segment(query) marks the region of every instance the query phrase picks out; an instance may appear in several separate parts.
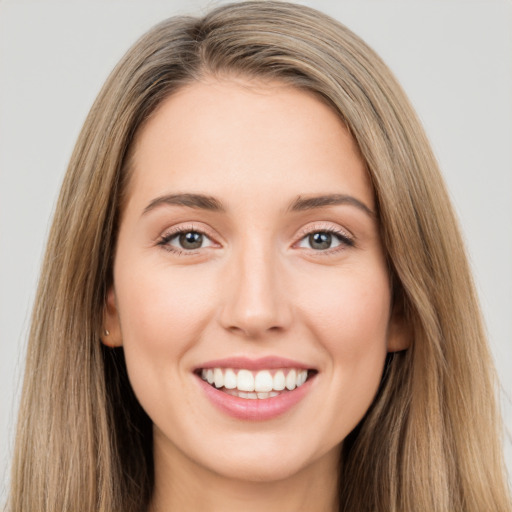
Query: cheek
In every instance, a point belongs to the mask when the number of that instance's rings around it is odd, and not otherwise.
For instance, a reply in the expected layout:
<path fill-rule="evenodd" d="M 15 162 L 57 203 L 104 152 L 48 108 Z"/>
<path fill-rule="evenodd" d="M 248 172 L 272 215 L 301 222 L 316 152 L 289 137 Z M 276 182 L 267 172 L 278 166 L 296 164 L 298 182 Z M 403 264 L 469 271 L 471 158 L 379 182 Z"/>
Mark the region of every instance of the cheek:
<path fill-rule="evenodd" d="M 201 325 L 205 318 L 206 311 L 211 303 L 211 293 L 208 279 L 203 279 L 197 269 L 193 275 L 192 271 L 175 271 L 170 267 L 163 265 L 156 265 L 152 268 L 147 266 L 142 269 L 119 265 L 120 269 L 131 268 L 128 276 L 122 269 L 116 276 L 116 293 L 123 332 L 123 341 L 130 344 L 135 343 L 139 340 L 151 337 L 154 343 L 163 342 L 176 339 L 185 341 L 194 330 Z"/>
<path fill-rule="evenodd" d="M 302 313 L 308 324 L 308 329 L 315 333 L 315 338 L 325 353 L 329 362 L 326 369 L 326 375 L 333 384 L 330 421 L 336 426 L 334 431 L 346 435 L 353 429 L 362 418 L 371 404 L 379 386 L 387 352 L 387 334 L 390 310 L 390 296 L 387 274 L 384 270 L 365 274 L 358 273 L 355 269 L 341 274 L 316 289 L 315 297 L 304 293 Z"/>
<path fill-rule="evenodd" d="M 116 277 L 116 294 L 127 367 L 132 385 L 137 394 L 152 386 L 176 385 L 180 374 L 179 369 L 183 354 L 200 339 L 204 326 L 209 321 L 212 302 L 209 281 L 197 275 L 193 278 L 186 271 L 175 272 L 172 268 L 159 265 L 153 267 L 146 265 L 141 270 L 134 265 L 120 263 Z M 129 275 L 124 269 L 130 269 Z M 202 290 L 197 290 L 200 283 Z M 145 400 L 140 395 L 141 403 Z"/>
<path fill-rule="evenodd" d="M 160 262 L 152 267 L 146 260 L 144 267 L 120 261 L 115 277 L 117 302 L 119 313 L 127 371 L 132 388 L 140 404 L 155 424 L 164 425 L 175 422 L 175 418 L 180 416 L 188 397 L 175 391 L 185 389 L 184 355 L 201 339 L 204 328 L 211 316 L 212 294 L 215 288 L 214 283 L 196 270 L 195 278 L 181 268 L 179 272 Z"/>
<path fill-rule="evenodd" d="M 387 283 L 383 282 L 380 286 L 374 284 L 363 289 L 358 281 L 352 288 L 348 282 L 343 293 L 339 296 L 335 307 L 330 310 L 331 318 L 329 324 L 334 335 L 327 337 L 325 342 L 329 345 L 329 350 L 335 359 L 345 363 L 347 367 L 373 361 L 375 358 L 380 359 L 386 352 L 386 342 L 390 308 L 387 289 Z"/>
<path fill-rule="evenodd" d="M 359 269 L 349 267 L 337 272 L 332 272 L 325 278 L 311 274 L 310 282 L 304 282 L 301 290 L 296 290 L 296 296 L 300 297 L 302 315 L 333 357 L 338 355 L 350 358 L 357 358 L 373 346 L 385 345 L 390 312 L 390 292 L 387 274 L 382 265 L 368 265 L 367 268 Z"/>

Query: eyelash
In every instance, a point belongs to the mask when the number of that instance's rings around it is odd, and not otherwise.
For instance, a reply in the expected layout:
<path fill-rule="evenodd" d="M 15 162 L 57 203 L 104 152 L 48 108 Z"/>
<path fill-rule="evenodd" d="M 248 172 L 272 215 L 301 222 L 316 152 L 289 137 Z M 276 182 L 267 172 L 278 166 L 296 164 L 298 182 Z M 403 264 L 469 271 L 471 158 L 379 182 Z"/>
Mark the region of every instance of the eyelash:
<path fill-rule="evenodd" d="M 319 226 L 317 225 L 312 228 L 306 228 L 302 231 L 301 231 L 299 240 L 293 245 L 296 246 L 306 239 L 308 237 L 315 234 L 327 234 L 332 235 L 339 241 L 339 245 L 335 247 L 331 247 L 324 250 L 316 250 L 312 248 L 308 248 L 308 250 L 312 251 L 319 256 L 328 256 L 356 246 L 354 238 L 350 236 L 343 230 L 334 228 L 330 225 L 326 226 Z"/>
<path fill-rule="evenodd" d="M 157 242 L 157 245 L 162 247 L 166 251 L 174 253 L 178 255 L 185 255 L 189 256 L 192 255 L 197 254 L 197 250 L 204 248 L 202 246 L 196 250 L 192 250 L 182 249 L 169 245 L 172 240 L 183 234 L 190 233 L 197 233 L 201 235 L 207 239 L 211 241 L 212 237 L 208 235 L 205 231 L 194 226 L 190 225 L 191 226 L 182 226 L 175 228 L 173 228 L 161 236 Z"/>
<path fill-rule="evenodd" d="M 329 255 L 351 247 L 355 247 L 355 243 L 354 239 L 341 230 L 330 227 L 316 227 L 313 229 L 306 229 L 301 232 L 299 240 L 293 245 L 296 246 L 308 237 L 314 234 L 326 234 L 333 235 L 341 244 L 333 248 L 328 248 L 324 250 L 316 250 L 311 248 L 309 249 L 319 255 Z M 184 226 L 173 229 L 167 232 L 158 239 L 157 245 L 162 247 L 166 251 L 174 253 L 179 256 L 184 255 L 191 256 L 197 254 L 197 251 L 205 248 L 200 246 L 197 250 L 189 249 L 182 249 L 169 245 L 172 240 L 183 234 L 194 232 L 201 235 L 210 241 L 212 245 L 216 244 L 206 232 L 191 225 L 192 226 Z"/>

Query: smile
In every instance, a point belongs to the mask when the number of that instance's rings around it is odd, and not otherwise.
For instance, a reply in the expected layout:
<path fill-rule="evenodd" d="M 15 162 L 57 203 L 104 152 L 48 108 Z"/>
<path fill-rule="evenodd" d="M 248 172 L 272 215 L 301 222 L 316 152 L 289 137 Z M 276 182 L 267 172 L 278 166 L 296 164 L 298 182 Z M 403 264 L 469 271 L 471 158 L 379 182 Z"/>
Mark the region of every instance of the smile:
<path fill-rule="evenodd" d="M 265 399 L 277 397 L 281 394 L 299 387 L 305 383 L 308 377 L 308 370 L 297 368 L 267 369 L 256 371 L 252 371 L 247 369 L 217 368 L 201 369 L 200 374 L 203 381 L 230 395 L 246 399 Z"/>
<path fill-rule="evenodd" d="M 235 357 L 204 363 L 193 371 L 204 396 L 220 412 L 238 420 L 253 421 L 264 421 L 276 418 L 293 409 L 306 398 L 317 384 L 318 370 L 314 368 L 309 368 L 302 363 L 279 357 L 270 356 L 257 359 L 251 359 L 244 357 Z"/>

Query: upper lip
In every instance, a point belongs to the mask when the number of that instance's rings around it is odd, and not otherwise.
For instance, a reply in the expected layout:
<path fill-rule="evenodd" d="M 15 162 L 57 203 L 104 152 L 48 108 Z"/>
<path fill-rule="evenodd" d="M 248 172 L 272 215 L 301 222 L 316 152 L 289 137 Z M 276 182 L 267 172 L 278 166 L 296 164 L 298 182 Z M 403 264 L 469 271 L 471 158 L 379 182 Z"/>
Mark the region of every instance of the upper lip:
<path fill-rule="evenodd" d="M 210 368 L 222 368 L 245 369 L 255 371 L 267 369 L 293 368 L 296 369 L 312 369 L 311 366 L 292 359 L 284 358 L 276 356 L 268 356 L 260 358 L 254 359 L 246 357 L 231 357 L 209 361 L 197 366 L 195 370 L 207 369 Z"/>

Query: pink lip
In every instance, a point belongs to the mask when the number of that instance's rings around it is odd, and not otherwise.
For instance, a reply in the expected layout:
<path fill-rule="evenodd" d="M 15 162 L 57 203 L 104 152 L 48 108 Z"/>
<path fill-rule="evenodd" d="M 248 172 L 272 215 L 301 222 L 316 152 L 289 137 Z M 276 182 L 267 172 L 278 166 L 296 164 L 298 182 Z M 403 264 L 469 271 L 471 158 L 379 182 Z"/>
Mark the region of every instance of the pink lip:
<path fill-rule="evenodd" d="M 291 368 L 304 369 L 312 369 L 312 367 L 296 361 L 289 359 L 273 356 L 269 356 L 261 358 L 255 359 L 250 359 L 246 357 L 235 357 L 209 361 L 197 367 L 196 370 L 202 369 L 215 368 L 217 367 L 222 368 L 245 369 L 256 371 L 266 369 Z"/>
<path fill-rule="evenodd" d="M 246 399 L 233 396 L 217 389 L 213 386 L 202 380 L 200 376 L 196 375 L 199 384 L 208 399 L 221 411 L 232 417 L 242 420 L 255 421 L 263 421 L 275 418 L 285 413 L 304 398 L 311 389 L 315 380 L 315 376 L 309 379 L 301 386 L 291 391 L 285 392 L 275 397 L 264 399 Z"/>

